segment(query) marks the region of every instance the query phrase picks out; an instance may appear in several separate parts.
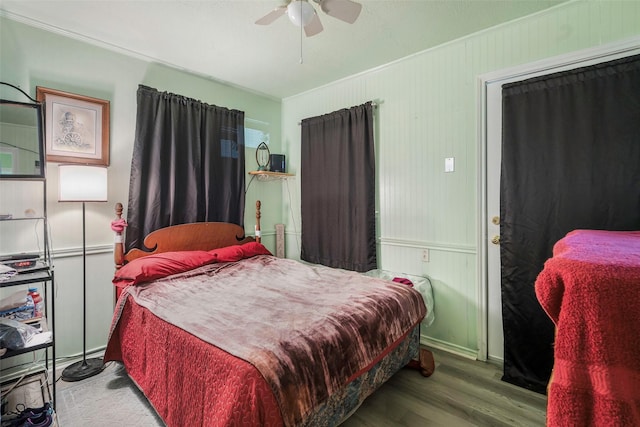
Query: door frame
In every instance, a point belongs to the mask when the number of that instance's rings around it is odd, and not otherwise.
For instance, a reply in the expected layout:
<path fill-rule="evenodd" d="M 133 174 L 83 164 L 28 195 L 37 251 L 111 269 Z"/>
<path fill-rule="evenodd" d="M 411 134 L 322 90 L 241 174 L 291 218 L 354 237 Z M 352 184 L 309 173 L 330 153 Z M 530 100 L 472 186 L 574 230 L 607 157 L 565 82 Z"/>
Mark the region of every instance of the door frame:
<path fill-rule="evenodd" d="M 477 139 L 480 143 L 478 162 L 478 209 L 477 264 L 478 284 L 476 296 L 478 309 L 477 314 L 478 360 L 493 360 L 503 363 L 503 355 L 489 354 L 489 340 L 492 333 L 499 333 L 502 337 L 502 330 L 490 331 L 489 282 L 489 245 L 491 245 L 488 225 L 489 217 L 487 168 L 488 132 L 490 126 L 497 126 L 493 120 L 498 120 L 501 125 L 501 102 L 496 110 L 495 100 L 490 98 L 489 93 L 494 89 L 506 83 L 523 80 L 533 77 L 608 61 L 640 53 L 640 35 L 608 44 L 561 55 L 526 64 L 479 75 L 477 81 L 480 108 L 478 112 Z"/>

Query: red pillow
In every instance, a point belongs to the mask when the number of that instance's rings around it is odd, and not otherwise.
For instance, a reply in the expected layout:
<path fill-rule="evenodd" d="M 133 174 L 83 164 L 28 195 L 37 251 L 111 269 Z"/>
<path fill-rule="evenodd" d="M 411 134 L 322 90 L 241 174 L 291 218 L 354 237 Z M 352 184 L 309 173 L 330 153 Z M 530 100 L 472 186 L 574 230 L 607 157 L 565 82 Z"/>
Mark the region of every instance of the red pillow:
<path fill-rule="evenodd" d="M 145 282 L 194 269 L 207 264 L 218 262 L 232 262 L 258 255 L 272 255 L 261 243 L 251 242 L 241 245 L 235 245 L 208 251 L 182 251 L 168 252 L 146 256 L 133 260 L 117 270 L 112 282 L 120 288 Z"/>
<path fill-rule="evenodd" d="M 168 276 L 174 274 L 187 271 L 215 261 L 215 256 L 206 251 L 176 251 L 150 255 L 133 260 L 117 270 L 112 282 L 119 287 L 123 287 L 137 284 Z"/>
<path fill-rule="evenodd" d="M 270 251 L 265 246 L 260 243 L 254 242 L 250 242 L 242 245 L 237 245 L 220 248 L 209 251 L 215 258 L 213 262 L 232 262 L 258 255 L 272 255 Z"/>

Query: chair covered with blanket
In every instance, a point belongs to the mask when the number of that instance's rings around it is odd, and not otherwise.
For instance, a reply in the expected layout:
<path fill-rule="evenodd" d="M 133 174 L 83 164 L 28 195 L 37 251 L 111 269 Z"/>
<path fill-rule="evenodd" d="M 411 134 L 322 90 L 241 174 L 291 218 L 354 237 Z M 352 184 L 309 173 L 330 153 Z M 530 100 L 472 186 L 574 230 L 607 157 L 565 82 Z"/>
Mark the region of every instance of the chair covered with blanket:
<path fill-rule="evenodd" d="M 536 295 L 543 308 L 556 325 L 556 338 L 554 346 L 554 368 L 548 391 L 547 426 L 640 426 L 640 232 L 631 232 L 588 230 L 576 230 L 569 233 L 554 246 L 553 255 L 546 263 L 535 284 Z"/>

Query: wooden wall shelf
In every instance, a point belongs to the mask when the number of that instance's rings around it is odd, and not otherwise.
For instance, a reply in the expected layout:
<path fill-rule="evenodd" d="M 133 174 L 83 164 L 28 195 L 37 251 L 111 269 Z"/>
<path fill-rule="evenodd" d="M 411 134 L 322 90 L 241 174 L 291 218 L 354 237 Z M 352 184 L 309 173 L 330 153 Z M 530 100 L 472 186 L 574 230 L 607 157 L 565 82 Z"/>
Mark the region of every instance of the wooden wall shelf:
<path fill-rule="evenodd" d="M 289 173 L 275 172 L 267 171 L 250 171 L 248 174 L 258 178 L 258 180 L 264 181 L 282 179 L 287 179 L 296 175 Z"/>

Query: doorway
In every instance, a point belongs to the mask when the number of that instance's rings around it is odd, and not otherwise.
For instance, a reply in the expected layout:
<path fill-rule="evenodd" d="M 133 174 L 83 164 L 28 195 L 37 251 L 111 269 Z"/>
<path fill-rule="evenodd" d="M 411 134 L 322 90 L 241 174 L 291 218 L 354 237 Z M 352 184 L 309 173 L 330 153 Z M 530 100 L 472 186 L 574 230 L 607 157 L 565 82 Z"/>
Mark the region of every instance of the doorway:
<path fill-rule="evenodd" d="M 504 362 L 504 348 L 501 293 L 500 230 L 500 184 L 502 125 L 502 85 L 535 77 L 609 61 L 640 53 L 640 38 L 635 38 L 631 40 L 584 51 L 486 75 L 480 77 L 482 105 L 481 117 L 479 121 L 482 145 L 480 163 L 480 194 L 481 212 L 479 256 L 481 290 L 479 297 L 480 312 L 479 317 L 479 358 Z"/>

